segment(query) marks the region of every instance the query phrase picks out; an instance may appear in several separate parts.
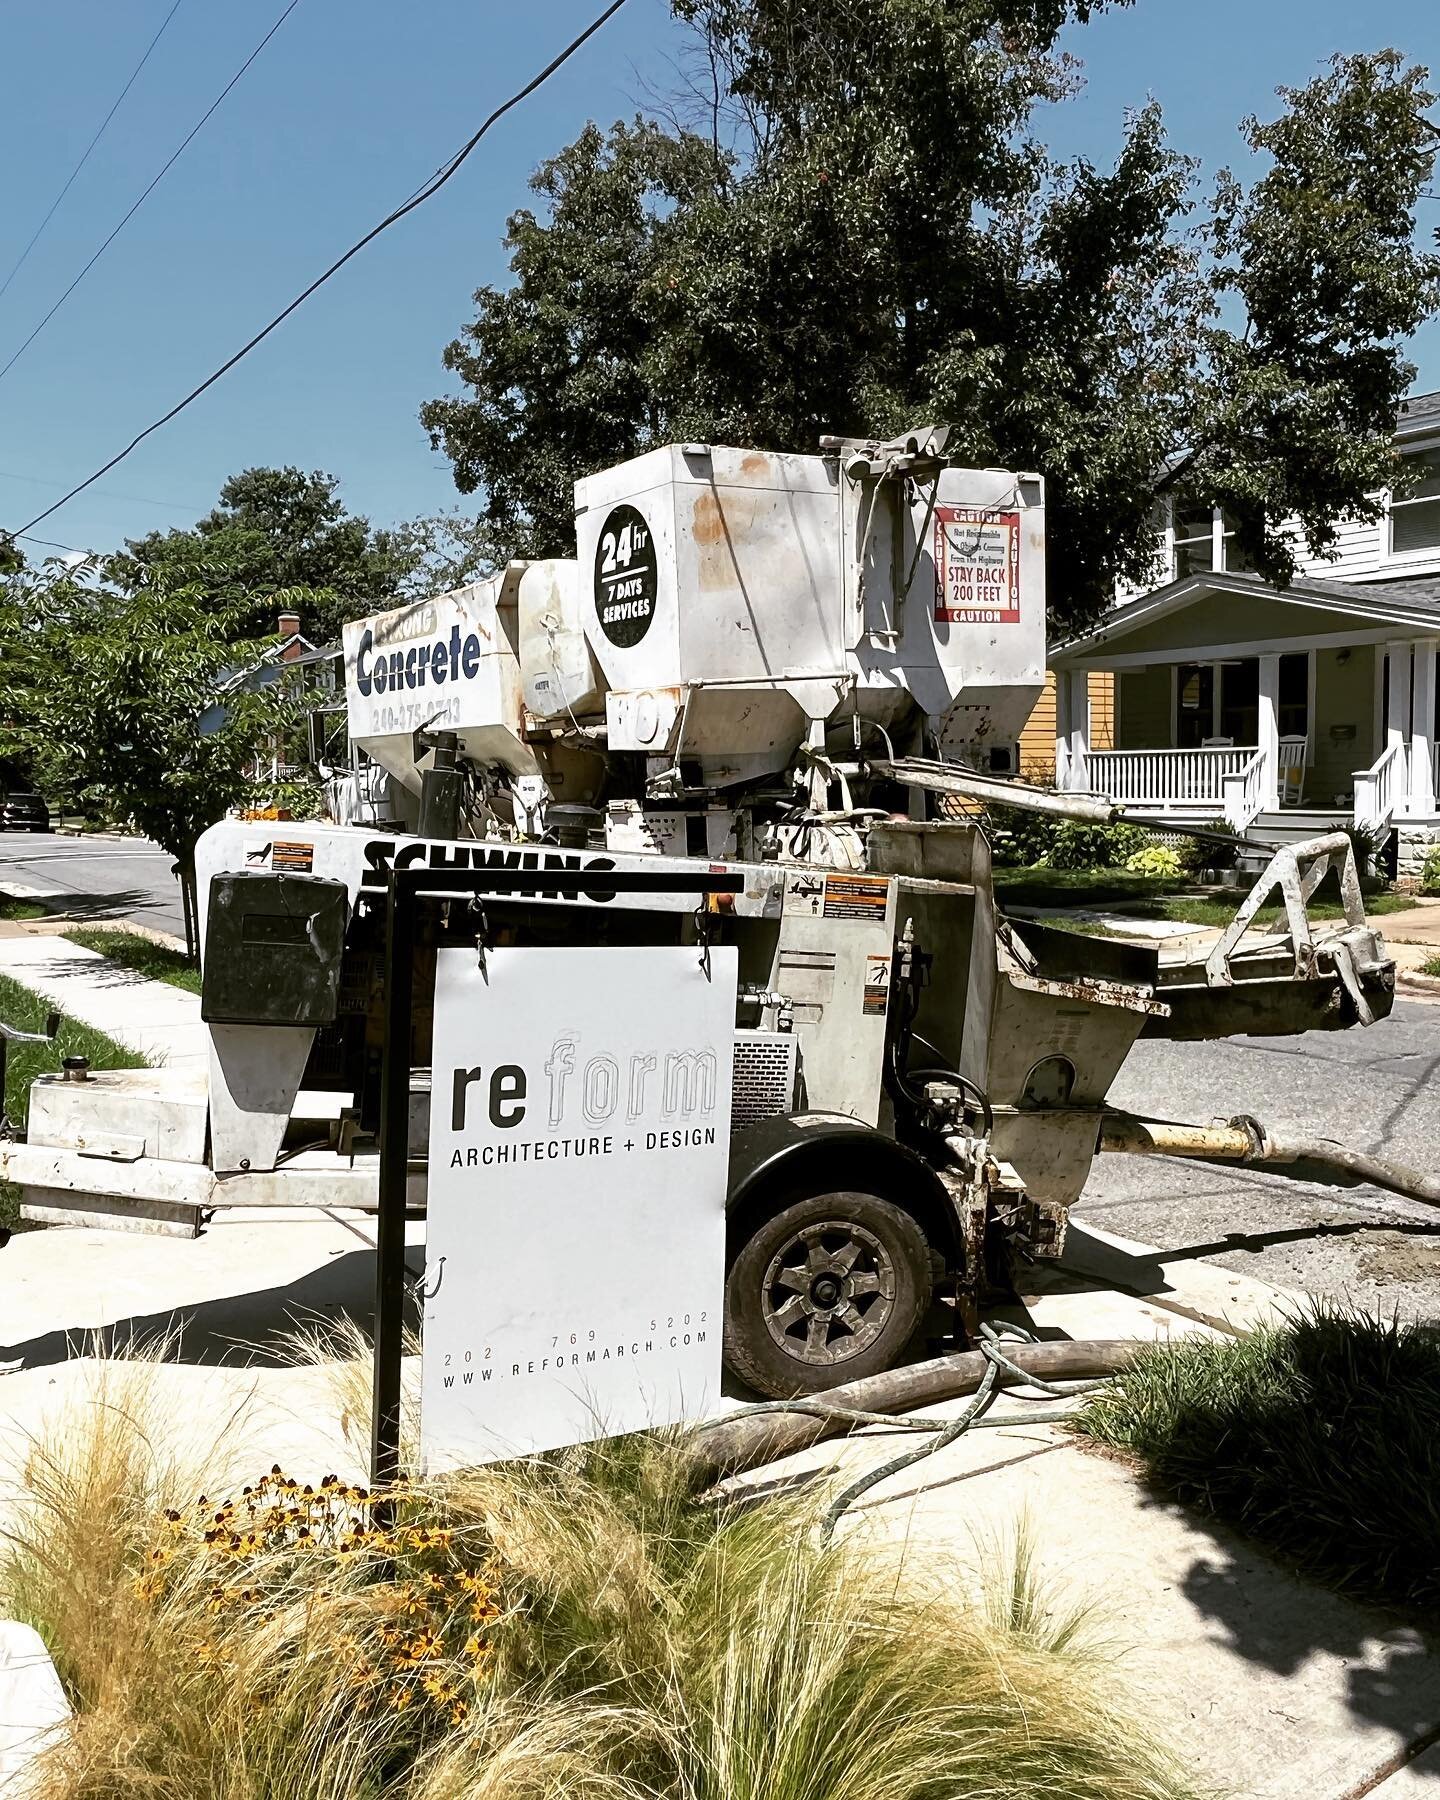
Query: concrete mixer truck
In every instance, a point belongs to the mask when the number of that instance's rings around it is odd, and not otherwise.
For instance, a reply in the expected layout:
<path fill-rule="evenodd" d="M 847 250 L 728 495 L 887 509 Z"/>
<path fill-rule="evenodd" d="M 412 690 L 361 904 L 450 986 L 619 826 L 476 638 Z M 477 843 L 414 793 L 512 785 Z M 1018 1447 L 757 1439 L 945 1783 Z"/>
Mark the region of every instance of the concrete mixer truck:
<path fill-rule="evenodd" d="M 0 1177 L 20 1186 L 29 1217 L 195 1233 L 218 1206 L 375 1206 L 381 1067 L 388 1049 L 407 1072 L 409 1202 L 425 1205 L 431 990 L 438 947 L 546 944 L 734 946 L 739 970 L 733 1037 L 725 1347 L 731 1369 L 763 1395 L 819 1390 L 891 1367 L 918 1335 L 964 1334 L 982 1292 L 1014 1257 L 1054 1257 L 1099 1145 L 1109 1085 L 1140 1034 L 1189 1038 L 1363 1024 L 1389 1010 L 1394 968 L 1365 919 L 1345 838 L 1282 850 L 1231 928 L 1201 961 L 1161 961 L 1154 948 L 1008 920 L 996 906 L 983 810 L 999 802 L 1104 822 L 1117 812 L 1102 795 L 1054 794 L 1014 780 L 1014 745 L 1045 680 L 1045 490 L 1038 474 L 957 466 L 939 429 L 884 442 L 826 438 L 813 456 L 675 443 L 575 483 L 576 557 L 513 564 L 468 587 L 352 622 L 343 633 L 350 744 L 388 789 L 374 824 L 222 822 L 204 836 L 197 857 L 208 1071 L 70 1071 L 34 1083 L 25 1138 L 0 1145 Z M 387 934 L 387 894 L 400 870 L 469 875 L 469 899 L 441 898 L 403 942 Z M 402 965 L 415 997 L 408 1044 L 386 1044 L 385 993 Z M 1330 869 L 1340 873 L 1346 918 L 1321 933 L 1304 905 Z M 1246 932 L 1259 898 L 1278 887 L 1287 915 L 1281 932 Z"/>

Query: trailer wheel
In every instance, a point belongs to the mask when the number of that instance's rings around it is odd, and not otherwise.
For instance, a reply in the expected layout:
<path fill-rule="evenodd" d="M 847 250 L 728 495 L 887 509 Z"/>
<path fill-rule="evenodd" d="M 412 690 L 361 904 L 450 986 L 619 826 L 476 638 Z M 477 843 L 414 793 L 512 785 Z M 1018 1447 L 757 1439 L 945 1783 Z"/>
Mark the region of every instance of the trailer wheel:
<path fill-rule="evenodd" d="M 739 1252 L 727 1277 L 724 1334 L 725 1361 L 747 1384 L 771 1399 L 821 1391 L 895 1366 L 927 1314 L 932 1282 L 928 1244 L 913 1217 L 874 1193 L 831 1191 L 800 1194 L 779 1212 L 765 1219 Z"/>

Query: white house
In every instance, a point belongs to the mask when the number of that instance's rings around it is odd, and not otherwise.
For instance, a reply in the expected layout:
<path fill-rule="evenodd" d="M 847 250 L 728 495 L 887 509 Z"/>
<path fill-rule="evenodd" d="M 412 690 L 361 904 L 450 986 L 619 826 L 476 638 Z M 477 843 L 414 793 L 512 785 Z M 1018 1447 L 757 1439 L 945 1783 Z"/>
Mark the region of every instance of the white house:
<path fill-rule="evenodd" d="M 1056 781 L 1065 788 L 1102 792 L 1135 811 L 1193 821 L 1220 818 L 1260 838 L 1294 837 L 1352 823 L 1381 836 L 1396 835 L 1400 874 L 1414 873 L 1430 840 L 1440 838 L 1437 792 L 1437 647 L 1440 643 L 1440 392 L 1411 397 L 1401 411 L 1395 445 L 1420 479 L 1403 499 L 1385 495 L 1381 520 L 1346 524 L 1332 559 L 1305 558 L 1291 588 L 1278 590 L 1246 570 L 1228 521 L 1218 509 L 1172 509 L 1165 528 L 1166 582 L 1117 606 L 1095 630 L 1054 649 Z M 1106 748 L 1091 742 L 1091 674 L 1108 672 L 1114 696 Z"/>

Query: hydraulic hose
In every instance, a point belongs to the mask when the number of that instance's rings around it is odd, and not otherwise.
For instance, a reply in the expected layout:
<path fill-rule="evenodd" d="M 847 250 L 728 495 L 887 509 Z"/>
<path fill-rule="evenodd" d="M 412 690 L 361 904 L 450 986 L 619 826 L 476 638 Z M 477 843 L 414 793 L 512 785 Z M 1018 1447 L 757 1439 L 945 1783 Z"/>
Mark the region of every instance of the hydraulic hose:
<path fill-rule="evenodd" d="M 1352 1149 L 1332 1139 L 1275 1132 L 1250 1116 L 1240 1115 L 1224 1124 L 1200 1125 L 1148 1119 L 1123 1113 L 1106 1113 L 1102 1121 L 1098 1148 L 1103 1152 L 1167 1156 L 1208 1162 L 1271 1166 L 1294 1179 L 1352 1185 L 1367 1183 L 1426 1205 L 1440 1206 L 1440 1178 L 1387 1158 Z"/>

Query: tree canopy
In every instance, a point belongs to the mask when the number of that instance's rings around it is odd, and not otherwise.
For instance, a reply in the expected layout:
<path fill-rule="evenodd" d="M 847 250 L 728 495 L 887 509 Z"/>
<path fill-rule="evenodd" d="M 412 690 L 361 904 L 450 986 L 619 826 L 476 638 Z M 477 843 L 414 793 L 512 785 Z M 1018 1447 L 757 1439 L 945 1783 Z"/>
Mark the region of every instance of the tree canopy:
<path fill-rule="evenodd" d="M 279 609 L 300 610 L 304 634 L 318 644 L 337 638 L 344 620 L 378 608 L 395 597 L 414 557 L 394 531 L 373 528 L 366 517 L 350 513 L 337 495 L 338 479 L 326 473 L 261 467 L 234 474 L 222 485 L 218 504 L 189 530 L 173 530 L 127 541 L 127 551 L 109 564 L 110 576 L 135 590 L 157 577 L 192 590 L 231 617 L 242 635 L 256 637 L 273 633 Z"/>
<path fill-rule="evenodd" d="M 234 678 L 260 666 L 267 645 L 239 640 L 240 619 L 217 605 L 201 580 L 177 581 L 170 570 L 157 570 L 127 592 L 97 581 L 93 563 L 66 570 L 52 564 L 45 570 L 11 578 L 0 603 L 0 653 L 6 676 L 0 750 L 32 766 L 44 792 L 127 817 L 190 871 L 196 840 L 206 828 L 252 797 L 255 752 L 291 724 L 295 698 L 284 682 L 261 688 Z M 224 709 L 207 733 L 199 722 L 224 691 Z"/>
<path fill-rule="evenodd" d="M 962 458 L 1040 471 L 1048 479 L 1051 613 L 1057 628 L 1084 625 L 1105 608 L 1119 579 L 1145 581 L 1153 570 L 1155 501 L 1168 487 L 1232 509 L 1242 547 L 1267 578 L 1289 580 L 1298 546 L 1281 524 L 1296 518 L 1313 552 L 1329 548 L 1341 516 L 1375 511 L 1371 493 L 1392 480 L 1395 408 L 1413 377 L 1403 345 L 1440 298 L 1440 261 L 1417 242 L 1415 206 L 1436 164 L 1428 75 L 1393 52 L 1337 57 L 1308 86 L 1282 90 L 1276 118 L 1240 125 L 1259 167 L 1249 184 L 1223 170 L 1202 203 L 1197 165 L 1170 145 L 1155 105 L 1135 112 L 1113 167 L 1056 160 L 1037 137 L 1039 109 L 1073 94 L 1080 78 L 1056 38 L 1103 5 L 1056 0 L 671 0 L 692 34 L 685 92 L 658 115 L 586 130 L 533 176 L 539 206 L 509 220 L 510 285 L 479 289 L 476 314 L 443 356 L 465 391 L 428 402 L 421 420 L 452 461 L 459 491 L 483 495 L 480 540 L 490 558 L 573 553 L 573 479 L 665 441 L 693 439 L 812 451 L 821 432 L 887 437 L 919 421 L 947 423 Z"/>

